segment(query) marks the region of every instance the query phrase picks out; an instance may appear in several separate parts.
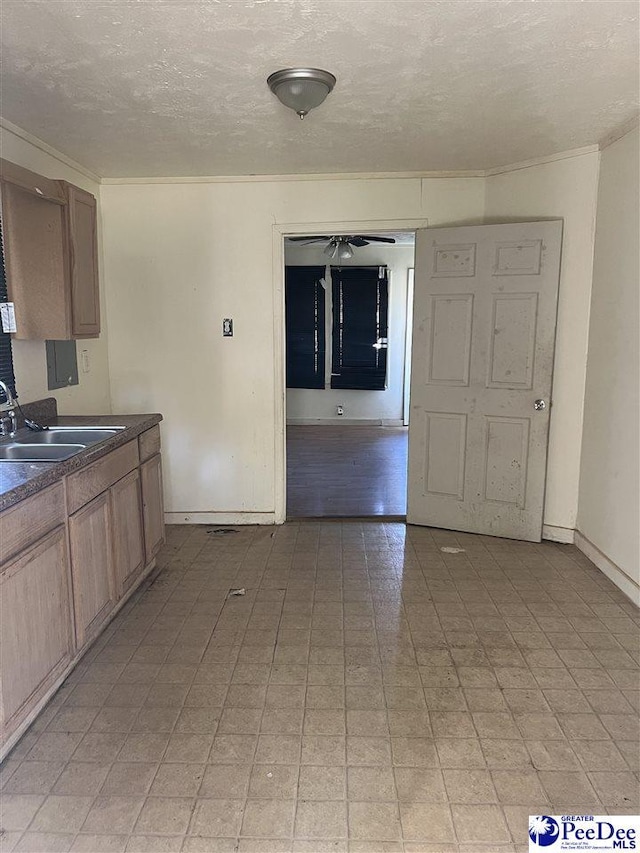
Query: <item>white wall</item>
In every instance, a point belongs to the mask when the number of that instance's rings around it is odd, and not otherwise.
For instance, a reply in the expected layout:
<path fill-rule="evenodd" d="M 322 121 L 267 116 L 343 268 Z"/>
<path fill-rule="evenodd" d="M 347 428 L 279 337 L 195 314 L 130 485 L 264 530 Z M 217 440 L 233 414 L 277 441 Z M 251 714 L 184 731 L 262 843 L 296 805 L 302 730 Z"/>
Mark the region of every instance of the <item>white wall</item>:
<path fill-rule="evenodd" d="M 551 416 L 544 518 L 545 535 L 571 542 L 577 515 L 585 378 L 599 157 L 598 151 L 493 176 L 486 179 L 486 222 L 523 221 L 542 218 L 563 218 L 564 224 Z"/>
<path fill-rule="evenodd" d="M 161 411 L 164 415 L 166 506 L 170 519 L 272 521 L 283 486 L 283 471 L 279 458 L 282 439 L 280 416 L 285 361 L 277 356 L 283 342 L 274 338 L 274 315 L 283 327 L 283 270 L 278 267 L 274 231 L 292 223 L 316 229 L 319 223 L 358 222 L 429 219 L 430 225 L 481 222 L 484 210 L 484 180 L 480 178 L 426 179 L 403 178 L 360 180 L 271 180 L 195 183 L 102 184 L 101 193 L 103 217 L 113 411 Z M 222 318 L 234 318 L 234 338 L 221 337 Z"/>
<path fill-rule="evenodd" d="M 287 420 L 296 422 L 326 420 L 341 422 L 348 420 L 403 422 L 403 402 L 406 320 L 407 278 L 408 269 L 413 266 L 414 250 L 412 246 L 381 244 L 373 244 L 355 249 L 353 258 L 340 262 L 341 266 L 365 266 L 386 265 L 390 274 L 387 365 L 387 387 L 384 391 L 291 389 L 287 389 Z M 325 265 L 328 259 L 323 253 L 324 245 L 289 245 L 285 246 L 285 261 L 287 265 Z M 337 405 L 344 405 L 344 416 L 340 417 L 335 413 Z M 327 336 L 328 359 L 330 364 L 330 344 Z M 327 329 L 330 333 L 331 325 L 328 318 Z M 330 365 L 326 373 L 329 379 Z"/>
<path fill-rule="evenodd" d="M 640 199 L 639 187 L 640 133 L 637 128 L 601 152 L 587 372 L 578 520 L 577 529 L 613 566 L 601 566 L 597 554 L 586 551 L 603 569 L 612 568 L 617 581 L 625 580 L 615 575 L 615 567 L 633 581 L 633 585 L 620 583 L 631 594 L 634 585 L 637 599 L 640 580 L 639 557 L 639 474 L 640 466 L 639 377 Z"/>
<path fill-rule="evenodd" d="M 102 274 L 101 225 L 99 220 L 98 227 L 102 330 L 99 339 L 77 341 L 78 353 L 87 349 L 91 370 L 86 374 L 79 370 L 79 385 L 53 391 L 47 389 L 46 351 L 44 341 L 14 340 L 12 344 L 17 389 L 21 403 L 52 396 L 57 399 L 59 412 L 63 414 L 97 414 L 110 412 L 110 396 L 107 348 L 107 321 L 104 300 L 104 286 Z M 84 174 L 4 128 L 0 128 L 0 144 L 3 158 L 52 179 L 64 179 L 99 197 L 101 186 Z"/>

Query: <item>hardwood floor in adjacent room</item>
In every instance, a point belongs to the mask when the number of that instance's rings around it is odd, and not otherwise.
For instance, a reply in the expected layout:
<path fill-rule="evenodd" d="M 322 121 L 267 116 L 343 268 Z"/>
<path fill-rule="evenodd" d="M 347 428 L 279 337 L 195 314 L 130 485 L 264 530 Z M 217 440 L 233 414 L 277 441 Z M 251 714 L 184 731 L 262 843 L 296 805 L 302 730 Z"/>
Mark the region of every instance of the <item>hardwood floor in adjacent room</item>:
<path fill-rule="evenodd" d="M 405 516 L 406 510 L 408 428 L 404 427 L 345 425 L 288 425 L 287 430 L 287 518 L 323 517 Z"/>

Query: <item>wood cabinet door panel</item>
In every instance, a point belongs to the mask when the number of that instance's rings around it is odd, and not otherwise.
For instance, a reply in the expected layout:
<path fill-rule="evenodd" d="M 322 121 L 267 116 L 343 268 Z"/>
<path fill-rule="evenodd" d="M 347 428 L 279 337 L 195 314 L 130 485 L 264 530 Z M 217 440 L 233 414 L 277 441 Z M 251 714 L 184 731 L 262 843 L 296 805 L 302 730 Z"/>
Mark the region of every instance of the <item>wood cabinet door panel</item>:
<path fill-rule="evenodd" d="M 142 488 L 145 548 L 147 564 L 157 553 L 165 540 L 164 525 L 163 489 L 162 482 L 161 457 L 159 453 L 140 466 Z"/>
<path fill-rule="evenodd" d="M 9 736 L 24 715 L 68 664 L 74 652 L 73 643 L 67 546 L 65 527 L 60 526 L 4 566 L 0 578 L 0 634 L 2 669 L 2 703 L 5 734 Z"/>
<path fill-rule="evenodd" d="M 98 337 L 100 330 L 100 313 L 98 279 L 97 249 L 96 200 L 91 194 L 67 184 L 68 203 L 70 260 L 72 337 L 77 338 Z"/>
<path fill-rule="evenodd" d="M 145 561 L 142 514 L 142 503 L 139 471 L 136 469 L 113 486 L 110 491 L 114 566 L 118 597 L 122 596 L 134 582 L 144 567 Z"/>
<path fill-rule="evenodd" d="M 116 601 L 115 586 L 112 567 L 111 528 L 109 505 L 109 495 L 106 491 L 69 518 L 69 531 L 77 645 L 81 648 L 95 635 Z"/>

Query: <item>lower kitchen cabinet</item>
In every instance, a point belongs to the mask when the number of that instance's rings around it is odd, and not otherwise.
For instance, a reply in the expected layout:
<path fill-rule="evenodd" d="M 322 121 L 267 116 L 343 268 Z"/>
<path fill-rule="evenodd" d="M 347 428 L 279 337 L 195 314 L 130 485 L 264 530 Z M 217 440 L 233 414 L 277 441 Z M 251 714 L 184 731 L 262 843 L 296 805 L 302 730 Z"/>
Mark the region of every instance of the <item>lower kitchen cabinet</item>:
<path fill-rule="evenodd" d="M 139 469 L 135 470 L 111 487 L 110 493 L 113 551 L 113 559 L 116 578 L 116 585 L 118 597 L 122 596 L 135 582 L 145 565 L 145 556 L 143 530 L 141 489 Z"/>
<path fill-rule="evenodd" d="M 149 459 L 140 466 L 142 489 L 145 553 L 147 563 L 155 557 L 165 540 L 163 496 L 161 461 L 160 454 L 156 454 Z"/>
<path fill-rule="evenodd" d="M 104 492 L 81 509 L 69 517 L 69 534 L 72 578 L 74 595 L 75 628 L 77 647 L 81 648 L 96 635 L 117 600 L 112 558 L 109 492 Z"/>
<path fill-rule="evenodd" d="M 64 526 L 59 526 L 3 566 L 0 575 L 0 633 L 2 670 L 1 691 L 1 702 L 3 738 L 8 739 L 50 689 L 68 666 L 74 654 L 73 628 L 66 531 Z"/>

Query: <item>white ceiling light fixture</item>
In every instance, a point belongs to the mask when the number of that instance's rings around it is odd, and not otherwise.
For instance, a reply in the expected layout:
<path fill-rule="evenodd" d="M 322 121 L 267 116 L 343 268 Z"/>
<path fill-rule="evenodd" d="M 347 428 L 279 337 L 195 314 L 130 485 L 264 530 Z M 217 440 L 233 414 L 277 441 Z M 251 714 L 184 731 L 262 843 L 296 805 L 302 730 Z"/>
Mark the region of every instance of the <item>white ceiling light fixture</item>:
<path fill-rule="evenodd" d="M 331 259 L 346 260 L 352 258 L 354 253 L 353 250 L 346 237 L 338 237 L 332 239 L 322 252 Z"/>
<path fill-rule="evenodd" d="M 295 111 L 302 120 L 313 109 L 322 104 L 335 85 L 336 77 L 328 71 L 312 68 L 291 68 L 277 71 L 270 75 L 267 80 L 270 89 L 284 105 Z"/>

